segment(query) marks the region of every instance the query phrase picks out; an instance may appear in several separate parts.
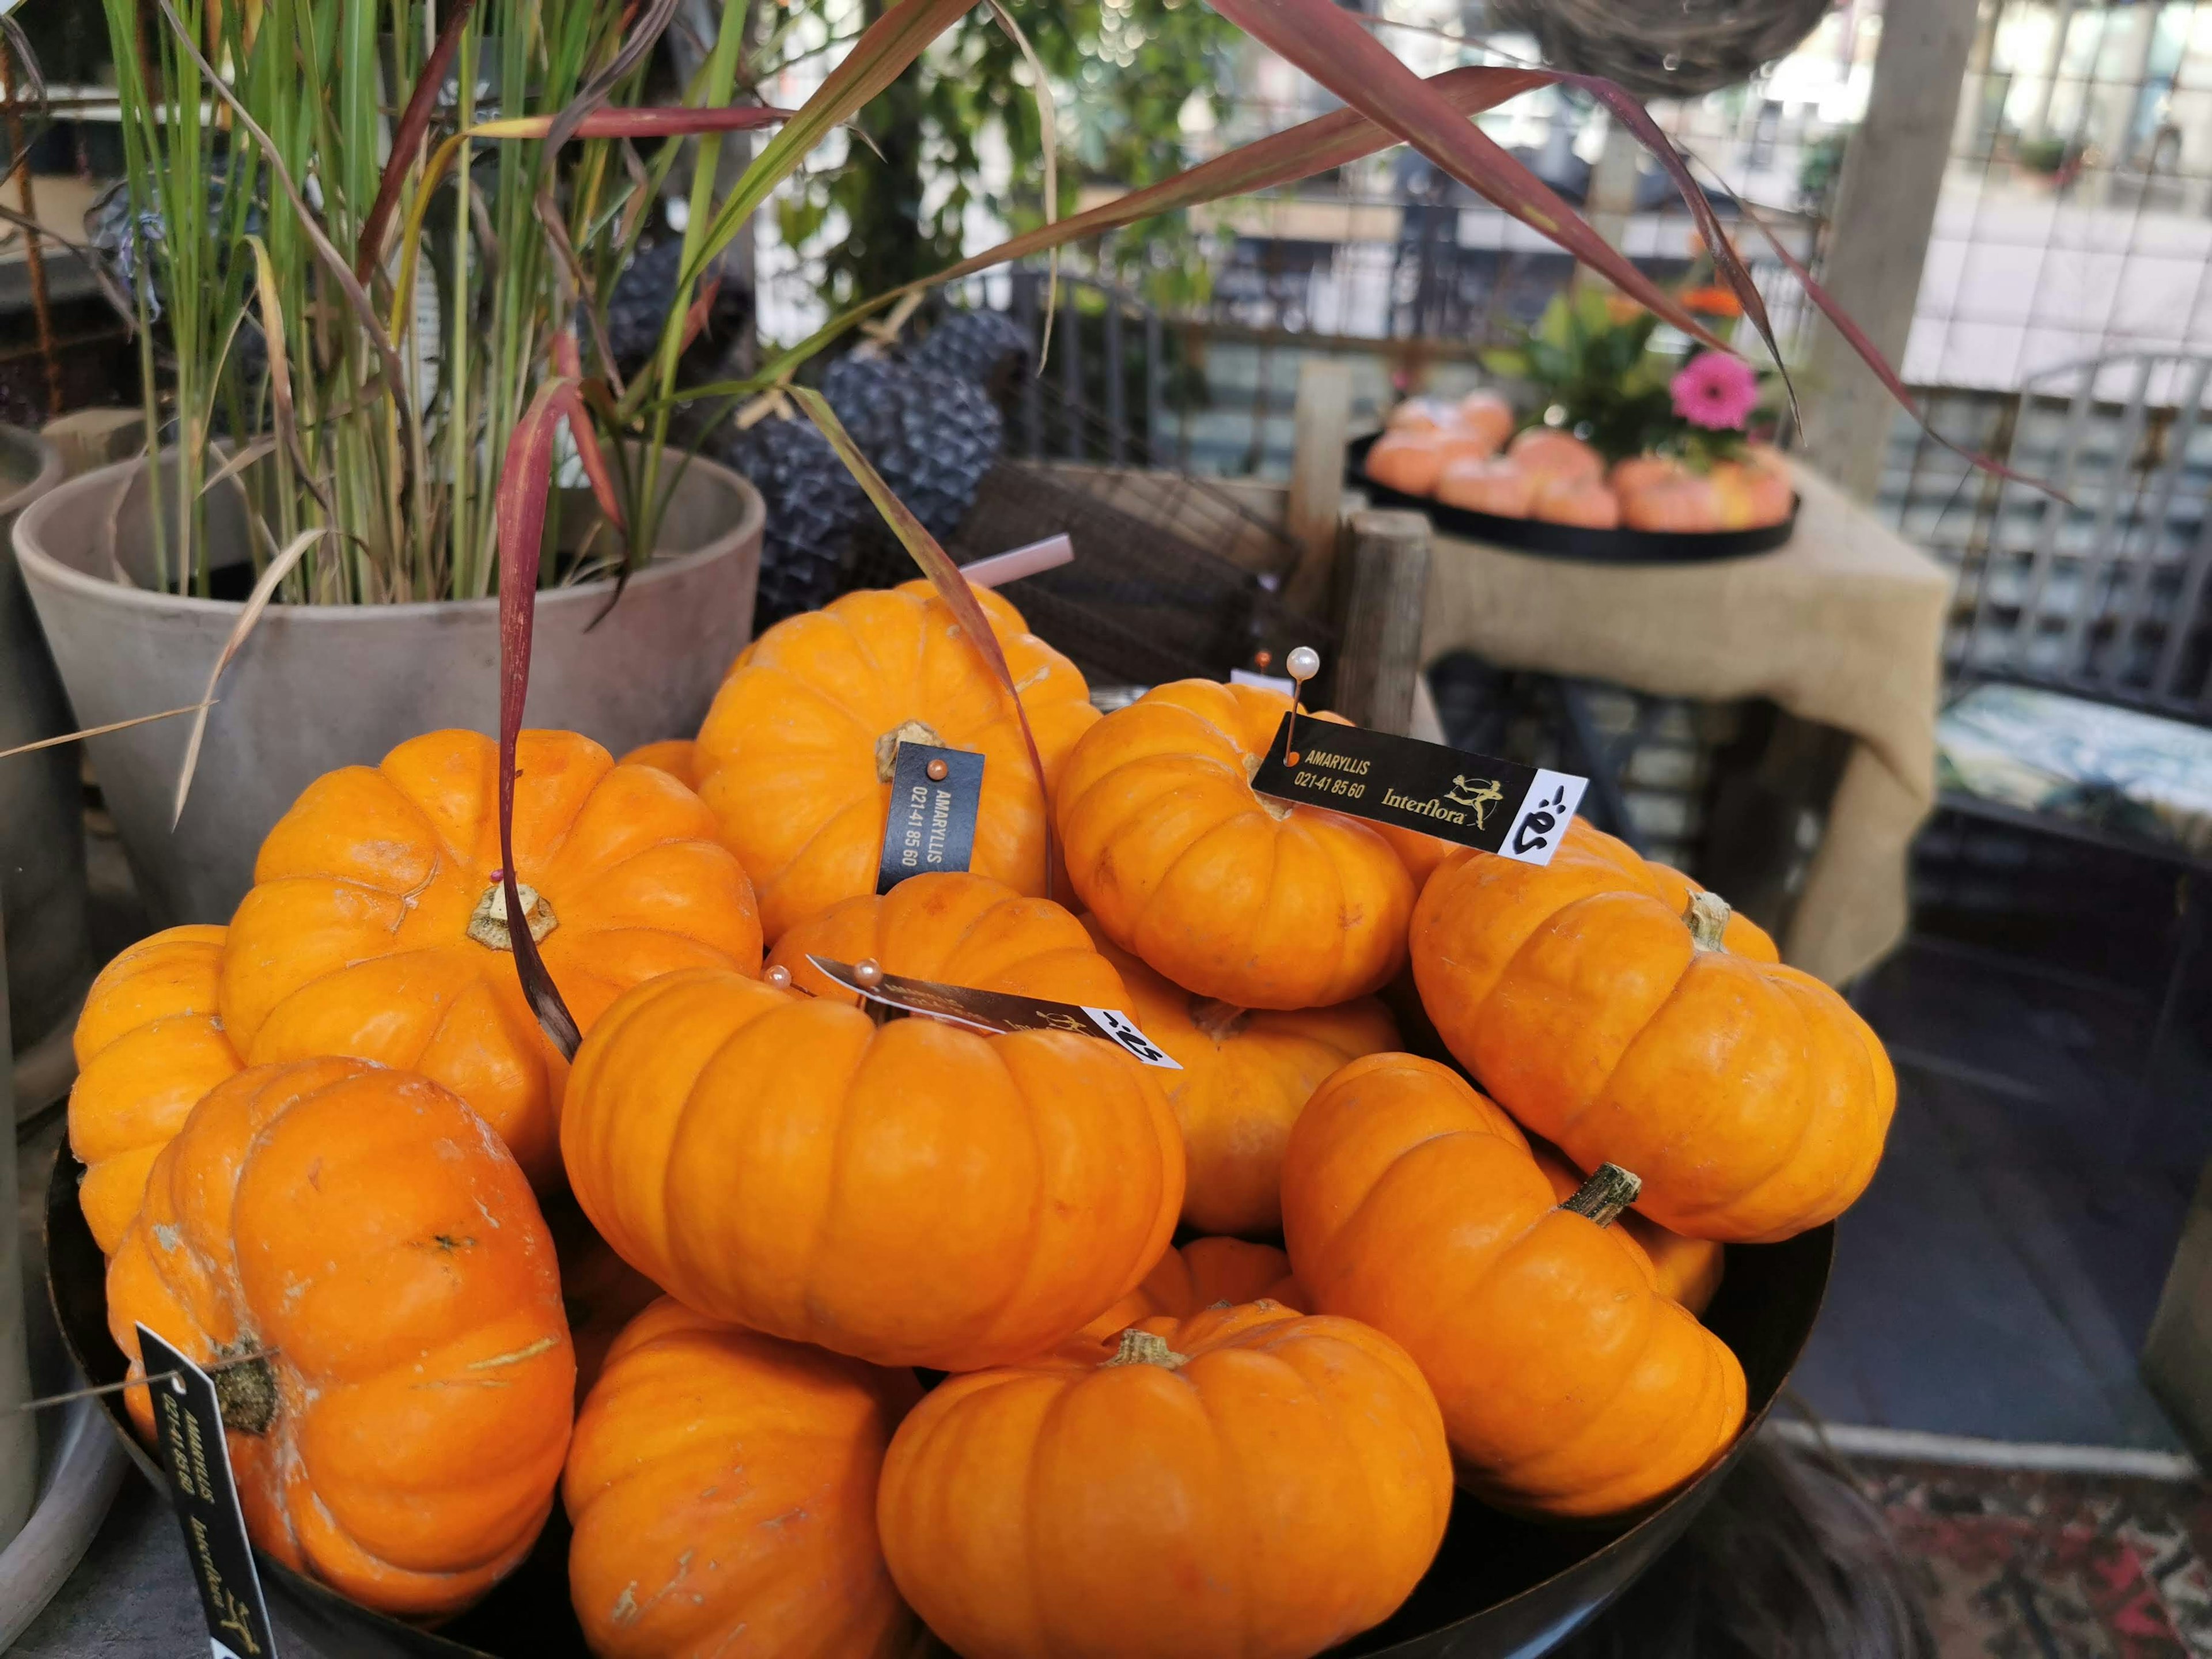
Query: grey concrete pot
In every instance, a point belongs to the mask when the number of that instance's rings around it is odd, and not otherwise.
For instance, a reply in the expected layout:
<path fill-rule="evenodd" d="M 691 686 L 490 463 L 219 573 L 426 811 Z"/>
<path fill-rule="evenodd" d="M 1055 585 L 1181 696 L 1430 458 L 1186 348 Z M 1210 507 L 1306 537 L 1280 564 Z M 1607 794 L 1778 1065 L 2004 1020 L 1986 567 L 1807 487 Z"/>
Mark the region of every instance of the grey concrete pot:
<path fill-rule="evenodd" d="M 8 1014 L 15 1042 L 27 1050 L 69 1016 L 91 972 L 78 751 L 71 745 L 0 760 L 0 907 L 7 957 L 15 967 L 8 985 Z M 0 550 L 0 751 L 74 730 L 70 708 L 13 556 Z M 62 482 L 63 462 L 53 447 L 19 428 L 0 427 L 0 532 L 20 512 Z"/>
<path fill-rule="evenodd" d="M 377 605 L 270 605 L 224 676 L 183 819 L 171 830 L 172 805 L 191 720 L 185 716 L 88 739 L 93 765 L 146 903 L 156 923 L 225 922 L 249 886 L 260 840 L 304 787 L 322 773 L 349 763 L 373 763 L 404 738 L 446 726 L 496 732 L 498 642 L 496 599 Z M 726 668 L 750 637 L 764 507 L 750 484 L 719 465 L 671 455 L 678 477 L 662 521 L 660 555 L 630 580 L 619 604 L 590 632 L 613 593 L 611 581 L 540 592 L 526 721 L 584 732 L 617 753 L 646 742 L 695 732 Z M 195 703 L 241 606 L 236 602 L 179 598 L 117 580 L 119 573 L 145 568 L 147 468 L 137 460 L 89 472 L 59 487 L 16 521 L 16 555 L 81 727 Z M 246 558 L 245 528 L 235 493 L 211 493 L 207 542 L 217 565 Z M 563 524 L 585 519 L 589 495 L 580 492 Z"/>

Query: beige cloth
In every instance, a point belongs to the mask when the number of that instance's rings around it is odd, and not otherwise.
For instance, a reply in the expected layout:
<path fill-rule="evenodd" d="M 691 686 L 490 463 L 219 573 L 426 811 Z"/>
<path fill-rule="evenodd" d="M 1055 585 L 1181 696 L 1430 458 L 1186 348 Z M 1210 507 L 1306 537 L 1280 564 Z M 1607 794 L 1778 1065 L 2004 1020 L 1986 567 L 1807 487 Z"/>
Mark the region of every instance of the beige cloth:
<path fill-rule="evenodd" d="M 1934 801 L 1934 732 L 1951 575 L 1824 479 L 1799 469 L 1802 507 L 1792 540 L 1772 554 L 1698 565 L 1638 568 L 1541 558 L 1440 535 L 1433 549 L 1421 660 L 1466 648 L 1499 665 L 1604 679 L 1650 693 L 1709 701 L 1764 696 L 1799 717 L 1844 730 L 1856 738 L 1783 946 L 1786 959 L 1832 982 L 1842 982 L 1874 963 L 1901 938 L 1907 919 L 1906 863 L 1910 842 Z"/>

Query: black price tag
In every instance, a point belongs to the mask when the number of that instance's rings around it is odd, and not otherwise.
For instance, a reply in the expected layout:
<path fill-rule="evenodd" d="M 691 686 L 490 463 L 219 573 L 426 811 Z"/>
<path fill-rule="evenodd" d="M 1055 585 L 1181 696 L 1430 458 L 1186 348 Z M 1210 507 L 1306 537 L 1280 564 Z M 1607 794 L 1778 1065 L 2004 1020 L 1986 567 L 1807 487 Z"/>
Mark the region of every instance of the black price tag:
<path fill-rule="evenodd" d="M 1539 865 L 1548 864 L 1583 797 L 1587 779 L 1369 729 L 1285 715 L 1253 779 L 1253 788 L 1267 795 L 1427 834 L 1470 848 Z"/>
<path fill-rule="evenodd" d="M 891 790 L 876 891 L 882 895 L 908 876 L 942 871 L 965 872 L 969 866 L 978 817 L 985 757 L 979 753 L 902 741 L 896 747 Z"/>
<path fill-rule="evenodd" d="M 854 994 L 906 1014 L 937 1018 L 993 1036 L 1025 1030 L 1060 1030 L 1105 1038 L 1149 1066 L 1181 1070 L 1181 1065 L 1150 1041 L 1125 1012 L 921 980 L 885 973 L 874 986 L 862 985 L 853 965 L 811 954 L 807 959 L 817 970 Z"/>
<path fill-rule="evenodd" d="M 158 1433 L 159 1449 L 204 1606 L 212 1659 L 269 1659 L 275 1652 L 272 1630 L 235 1489 L 215 1383 L 199 1367 L 140 1323 L 137 1328 Z"/>

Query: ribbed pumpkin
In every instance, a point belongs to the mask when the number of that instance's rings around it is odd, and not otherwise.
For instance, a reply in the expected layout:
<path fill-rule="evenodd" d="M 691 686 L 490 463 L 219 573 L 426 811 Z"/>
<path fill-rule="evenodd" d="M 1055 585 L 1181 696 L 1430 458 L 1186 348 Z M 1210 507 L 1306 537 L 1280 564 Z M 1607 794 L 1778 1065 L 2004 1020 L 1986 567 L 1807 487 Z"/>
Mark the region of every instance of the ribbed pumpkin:
<path fill-rule="evenodd" d="M 88 1226 L 102 1250 L 112 1254 L 139 1206 L 148 1174 L 159 1153 L 204 1094 L 242 1068 L 216 1010 L 225 928 L 189 926 L 158 933 L 124 950 L 94 979 L 73 1036 L 78 1074 L 69 1097 L 69 1134 L 73 1154 L 88 1167 L 78 1194 Z"/>
<path fill-rule="evenodd" d="M 700 731 L 696 761 L 702 792 L 757 885 L 768 939 L 842 899 L 873 893 L 885 827 L 895 750 L 902 739 L 979 752 L 987 757 L 970 869 L 1031 896 L 1046 893 L 1046 809 L 1012 699 L 983 656 L 925 581 L 892 590 L 857 592 L 769 629 L 738 659 Z M 1032 635 L 1015 607 L 988 591 L 977 595 L 1008 661 L 1049 779 L 1079 736 L 1097 720 L 1083 677 L 1070 661 Z"/>
<path fill-rule="evenodd" d="M 1715 1296 L 1724 1275 L 1726 1246 L 1714 1241 L 1688 1238 L 1662 1228 L 1632 1209 L 1621 1212 L 1613 1226 L 1644 1256 L 1659 1291 L 1701 1317 Z M 1532 1143 L 1531 1150 L 1559 1200 L 1564 1202 L 1579 1192 L 1587 1180 L 1545 1145 Z"/>
<path fill-rule="evenodd" d="M 1401 963 L 1415 886 L 1399 855 L 1373 826 L 1336 812 L 1260 796 L 1249 781 L 1291 701 L 1265 690 L 1190 679 L 1161 687 L 1102 720 L 1074 748 L 1055 787 L 1055 811 L 1072 884 L 1107 935 L 1181 987 L 1242 1007 L 1294 1010 L 1328 1006 L 1374 993 Z M 1328 716 L 1315 716 L 1300 732 L 1318 732 Z"/>
<path fill-rule="evenodd" d="M 1186 1224 L 1208 1233 L 1269 1235 L 1279 1231 L 1280 1158 L 1292 1122 L 1316 1087 L 1340 1065 L 1361 1054 L 1396 1048 L 1400 1037 L 1389 1012 L 1372 997 L 1297 1013 L 1240 1008 L 1188 993 L 1102 938 L 1101 946 L 1128 989 L 1123 1006 L 1144 1032 L 1184 1069 L 1159 1074 L 1182 1132 L 1188 1165 L 1182 1217 Z"/>
<path fill-rule="evenodd" d="M 876 1537 L 875 1510 L 880 1466 L 896 1426 L 920 1394 L 911 1371 L 887 1370 L 715 1322 L 665 1298 L 649 1307 L 620 1335 L 578 1419 L 562 1489 L 574 1531 L 568 1562 L 572 1600 L 592 1651 L 601 1659 L 894 1659 L 915 1649 L 914 1621 L 891 1585 Z"/>
<path fill-rule="evenodd" d="M 908 878 L 879 897 L 872 895 L 846 900 L 786 931 L 769 954 L 765 966 L 788 969 L 794 988 L 851 1005 L 858 999 L 809 964 L 810 954 L 851 964 L 872 958 L 889 973 L 952 985 L 1127 1011 L 1129 994 L 1115 966 L 1102 956 L 1082 922 L 1056 902 L 1021 896 L 1002 884 L 972 873 L 936 872 Z"/>
<path fill-rule="evenodd" d="M 141 1376 L 135 1324 L 141 1322 L 198 1362 L 226 1362 L 215 1374 L 246 1527 L 261 1548 L 368 1607 L 411 1617 L 451 1613 L 480 1595 L 526 1554 L 549 1514 L 568 1440 L 575 1374 L 550 1239 L 522 1174 L 505 1148 L 455 1095 L 423 1078 L 340 1058 L 250 1069 L 208 1094 L 155 1164 L 142 1210 L 108 1267 L 109 1329 Z M 126 1396 L 141 1430 L 151 1434 L 150 1404 L 142 1387 Z"/>
<path fill-rule="evenodd" d="M 562 1125 L 563 1149 L 575 1196 L 616 1250 L 690 1307 L 753 1328 L 882 1364 L 965 1370 L 1037 1352 L 1069 1336 L 1139 1283 L 1166 1249 L 1182 1199 L 1184 1161 L 1170 1110 L 1147 1069 L 1104 1039 L 1055 1031 L 988 1036 L 921 1017 L 878 1024 L 858 1009 L 785 991 L 731 972 L 676 973 L 635 990 L 609 1011 L 580 1050 Z"/>
<path fill-rule="evenodd" d="M 1528 1129 L 1553 1141 L 1580 1169 L 1611 1162 L 1633 1170 L 1644 1182 L 1638 1208 L 1662 1226 L 1686 1236 L 1732 1242 L 1777 1242 L 1836 1217 L 1862 1194 L 1877 1166 L 1896 1097 L 1893 1072 L 1878 1039 L 1839 994 L 1811 976 L 1778 963 L 1771 940 L 1718 898 L 1577 820 L 1548 867 L 1468 852 L 1454 856 L 1430 878 L 1413 920 L 1412 960 L 1423 1002 L 1449 1048 Z"/>
<path fill-rule="evenodd" d="M 341 1053 L 421 1072 L 457 1091 L 499 1133 L 535 1183 L 558 1181 L 557 1116 L 567 1067 L 528 1010 L 514 968 L 500 887 L 496 744 L 474 732 L 447 730 L 400 744 L 377 768 L 346 767 L 312 784 L 263 843 L 252 888 L 234 915 L 224 957 L 220 1005 L 231 1039 L 252 1064 Z M 514 833 L 517 875 L 545 964 L 584 1030 L 629 987 L 673 969 L 702 966 L 757 969 L 762 939 L 750 884 L 701 800 L 659 769 L 614 763 L 600 746 L 571 732 L 526 731 L 519 742 Z"/>
<path fill-rule="evenodd" d="M 1222 1302 L 1237 1305 L 1267 1299 L 1293 1311 L 1303 1311 L 1306 1297 L 1292 1275 L 1287 1254 L 1273 1247 L 1232 1237 L 1195 1238 L 1179 1249 L 1170 1249 L 1138 1288 L 1085 1328 L 1081 1338 L 1111 1344 L 1121 1331 L 1143 1321 L 1164 1316 L 1182 1320 Z"/>
<path fill-rule="evenodd" d="M 699 781 L 696 739 L 665 739 L 642 745 L 622 756 L 619 763 L 650 766 L 665 772 L 689 787 L 696 790 Z"/>
<path fill-rule="evenodd" d="M 1103 1362 L 1088 1348 L 947 1381 L 923 1399 L 898 1431 L 884 1468 L 878 1520 L 885 1555 L 898 1588 L 935 1632 L 967 1659 L 1305 1659 L 1384 1620 L 1413 1589 L 1439 1547 L 1451 1506 L 1451 1471 L 1436 1403 L 1412 1362 L 1392 1341 L 1358 1324 L 1254 1304 L 1144 1322 Z"/>
<path fill-rule="evenodd" d="M 1369 1322 L 1405 1345 L 1437 1393 L 1465 1486 L 1498 1507 L 1559 1516 L 1601 1516 L 1632 1510 L 1664 1495 L 1703 1470 L 1730 1444 L 1745 1415 L 1747 1383 L 1735 1355 L 1683 1308 L 1657 1291 L 1648 1259 L 1608 1224 L 1618 1199 L 1588 1216 L 1559 1202 L 1513 1121 L 1447 1068 L 1407 1054 L 1355 1060 L 1322 1086 L 1293 1129 L 1282 1189 L 1286 1239 L 1297 1279 L 1319 1309 Z"/>

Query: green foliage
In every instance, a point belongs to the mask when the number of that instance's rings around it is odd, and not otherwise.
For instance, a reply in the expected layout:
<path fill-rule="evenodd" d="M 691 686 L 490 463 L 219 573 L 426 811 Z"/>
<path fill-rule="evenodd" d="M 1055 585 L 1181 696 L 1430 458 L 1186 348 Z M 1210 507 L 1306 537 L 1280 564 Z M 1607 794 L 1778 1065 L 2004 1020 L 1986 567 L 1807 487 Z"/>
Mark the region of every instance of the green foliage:
<path fill-rule="evenodd" d="M 1592 281 L 1555 297 L 1519 347 L 1486 352 L 1484 361 L 1494 374 L 1529 385 L 1539 393 L 1548 423 L 1563 424 L 1614 460 L 1643 452 L 1676 427 L 1668 385 L 1679 363 L 1650 349 L 1656 317 Z"/>
<path fill-rule="evenodd" d="M 787 246 L 805 249 L 824 301 L 839 307 L 924 276 L 960 257 L 965 215 L 979 206 L 1021 232 L 1042 222 L 1043 137 L 1028 64 L 988 6 L 978 6 L 860 114 L 843 163 L 805 176 L 777 205 L 778 229 Z M 1199 0 L 1062 0 L 1010 7 L 1051 77 L 1058 105 L 1060 211 L 1072 213 L 1086 183 L 1131 189 L 1158 181 L 1184 166 L 1181 113 L 1194 94 L 1218 103 L 1236 31 Z M 1196 297 L 1195 241 L 1180 215 L 1131 227 L 1115 243 L 1119 270 L 1166 304 Z M 983 142 L 995 129 L 1015 159 L 1012 190 L 995 192 L 983 181 Z M 794 0 L 790 10 L 829 19 L 842 9 L 830 0 Z M 835 241 L 815 244 L 835 224 Z"/>

